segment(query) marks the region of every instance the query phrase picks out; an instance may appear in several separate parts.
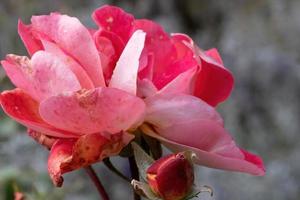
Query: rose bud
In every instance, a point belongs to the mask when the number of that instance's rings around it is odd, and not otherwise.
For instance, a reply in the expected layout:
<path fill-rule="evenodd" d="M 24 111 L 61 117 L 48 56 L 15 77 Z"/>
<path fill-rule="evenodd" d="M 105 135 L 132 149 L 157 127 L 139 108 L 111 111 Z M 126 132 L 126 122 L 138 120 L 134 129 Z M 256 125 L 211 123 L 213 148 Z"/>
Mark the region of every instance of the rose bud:
<path fill-rule="evenodd" d="M 194 175 L 193 166 L 189 160 L 185 157 L 184 153 L 178 153 L 176 154 L 172 154 L 168 156 L 161 158 L 151 165 L 147 170 L 147 178 L 149 185 L 153 192 L 161 198 L 165 200 L 179 200 L 185 197 L 190 191 L 192 187 L 194 180 Z"/>

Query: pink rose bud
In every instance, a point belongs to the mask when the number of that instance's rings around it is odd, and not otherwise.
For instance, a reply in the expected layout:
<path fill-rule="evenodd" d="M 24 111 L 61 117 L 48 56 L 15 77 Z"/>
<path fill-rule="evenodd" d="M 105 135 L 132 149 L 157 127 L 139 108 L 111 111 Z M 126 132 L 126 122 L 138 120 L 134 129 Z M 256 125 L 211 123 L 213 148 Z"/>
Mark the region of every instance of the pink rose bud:
<path fill-rule="evenodd" d="M 147 172 L 147 176 L 148 182 L 153 192 L 165 200 L 177 200 L 181 199 L 186 196 L 191 189 L 194 181 L 194 174 L 193 167 L 189 160 L 185 157 L 183 153 L 179 153 L 177 154 L 172 154 L 168 156 L 162 158 L 158 160 L 148 168 Z"/>

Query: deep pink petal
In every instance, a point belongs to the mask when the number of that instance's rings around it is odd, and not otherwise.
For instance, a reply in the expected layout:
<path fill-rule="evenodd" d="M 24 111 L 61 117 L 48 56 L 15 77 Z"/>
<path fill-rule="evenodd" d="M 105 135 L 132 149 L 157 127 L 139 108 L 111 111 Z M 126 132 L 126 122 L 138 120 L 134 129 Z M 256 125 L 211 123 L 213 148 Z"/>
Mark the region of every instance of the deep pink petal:
<path fill-rule="evenodd" d="M 39 107 L 38 103 L 28 95 L 18 88 L 10 91 L 5 91 L 1 94 L 0 98 L 2 107 L 5 113 L 12 118 L 23 125 L 29 128 L 47 135 L 66 138 L 71 137 L 75 137 L 78 135 L 60 130 L 46 123 L 40 116 L 38 111 Z"/>
<path fill-rule="evenodd" d="M 39 51 L 34 54 L 31 61 L 26 57 L 19 56 L 13 55 L 7 55 L 6 61 L 3 61 L 2 64 L 7 74 L 15 85 L 17 87 L 22 89 L 29 94 L 36 100 L 41 101 L 49 97 L 63 92 L 70 91 L 76 91 L 81 89 L 80 83 L 78 81 L 76 77 L 70 69 L 62 62 L 56 57 L 51 54 L 44 51 Z"/>
<path fill-rule="evenodd" d="M 83 88 L 89 89 L 94 88 L 94 85 L 92 81 L 85 71 L 74 59 L 63 52 L 56 44 L 49 41 L 43 40 L 42 41 L 42 42 L 46 52 L 48 52 L 54 55 L 61 60 L 62 63 L 64 63 L 64 66 L 68 67 L 76 76 L 82 87 Z"/>
<path fill-rule="evenodd" d="M 40 106 L 40 113 L 43 119 L 54 126 L 68 131 L 87 134 L 88 133 L 95 133 L 101 131 L 107 131 L 113 133 L 118 132 L 122 130 L 126 130 L 140 122 L 143 118 L 145 106 L 142 100 L 121 90 L 110 88 L 98 88 L 90 90 L 86 90 L 73 93 L 66 93 L 51 97 L 42 102 Z"/>
<path fill-rule="evenodd" d="M 244 156 L 239 158 L 236 157 L 224 156 L 221 154 L 216 153 L 207 151 L 181 143 L 175 142 L 171 140 L 165 138 L 157 134 L 149 129 L 143 129 L 144 132 L 147 132 L 148 135 L 157 139 L 164 143 L 169 149 L 175 152 L 180 152 L 184 151 L 189 150 L 193 151 L 197 156 L 196 163 L 200 165 L 224 170 L 235 171 L 247 173 L 258 176 L 263 176 L 265 173 L 263 162 L 260 157 L 253 154 L 247 153 L 241 151 L 241 153 L 244 153 Z M 250 154 L 253 157 L 250 159 L 246 156 Z"/>
<path fill-rule="evenodd" d="M 122 39 L 117 35 L 115 33 L 103 30 L 98 30 L 93 36 L 98 50 L 101 58 L 101 62 L 103 70 L 104 75 L 107 82 L 108 83 L 110 79 L 116 64 L 116 63 L 120 56 L 125 46 L 125 45 Z"/>
<path fill-rule="evenodd" d="M 61 186 L 63 182 L 62 174 L 71 171 L 84 167 L 88 166 L 105 158 L 111 156 L 118 155 L 121 150 L 135 137 L 126 133 L 121 132 L 116 134 L 104 136 L 99 133 L 90 134 L 80 137 L 77 141 L 73 140 L 58 140 L 54 145 L 51 150 L 50 155 L 48 159 L 48 170 L 53 182 L 56 186 Z"/>
<path fill-rule="evenodd" d="M 160 25 L 152 21 L 144 19 L 140 19 L 142 20 L 135 20 L 133 26 L 133 31 L 136 30 L 142 30 L 147 33 L 146 34 L 146 38 L 145 47 L 147 49 L 147 53 L 149 54 L 153 54 L 154 58 L 153 67 L 153 81 L 158 89 L 160 89 L 164 86 L 160 84 L 156 84 L 161 78 L 162 74 L 165 72 L 166 68 L 167 67 L 176 59 L 177 55 L 175 47 L 173 45 L 171 40 L 169 36 L 163 29 Z"/>
<path fill-rule="evenodd" d="M 221 57 L 217 49 L 215 48 L 211 48 L 213 49 L 210 49 L 206 51 L 205 50 L 206 55 L 207 55 L 212 58 L 217 62 L 222 65 L 223 65 L 223 62 Z"/>
<path fill-rule="evenodd" d="M 26 25 L 20 20 L 18 20 L 18 32 L 27 50 L 30 55 L 33 55 L 36 51 L 43 50 L 43 48 L 42 44 L 39 39 L 36 38 L 32 32 L 32 26 L 30 25 Z"/>
<path fill-rule="evenodd" d="M 225 100 L 230 94 L 232 90 L 234 84 L 234 80 L 232 74 L 220 63 L 220 60 L 216 61 L 216 60 L 205 53 L 204 52 L 200 52 L 201 65 L 201 69 L 199 73 L 198 77 L 196 81 L 195 93 L 194 94 L 208 103 L 213 106 L 215 106 L 219 103 Z M 211 54 L 212 52 L 208 53 Z"/>
<path fill-rule="evenodd" d="M 106 5 L 99 8 L 93 12 L 92 17 L 96 24 L 103 29 L 107 31 L 112 32 L 121 37 L 124 42 L 127 43 L 131 34 L 131 30 L 134 19 L 134 18 L 131 14 L 127 13 L 118 7 Z"/>
<path fill-rule="evenodd" d="M 55 42 L 56 44 L 71 56 L 76 59 L 86 71 L 96 86 L 105 86 L 101 65 L 101 61 L 92 37 L 87 28 L 83 26 L 77 18 L 66 16 L 68 15 L 61 15 L 57 13 L 51 13 L 51 15 L 33 16 L 31 20 L 32 22 L 32 27 L 42 35 L 45 35 Z"/>
<path fill-rule="evenodd" d="M 128 42 L 117 63 L 110 81 L 109 86 L 110 87 L 118 88 L 134 95 L 136 95 L 137 83 L 137 79 L 139 64 L 139 60 L 144 46 L 146 34 L 142 31 L 138 30 L 132 36 Z"/>

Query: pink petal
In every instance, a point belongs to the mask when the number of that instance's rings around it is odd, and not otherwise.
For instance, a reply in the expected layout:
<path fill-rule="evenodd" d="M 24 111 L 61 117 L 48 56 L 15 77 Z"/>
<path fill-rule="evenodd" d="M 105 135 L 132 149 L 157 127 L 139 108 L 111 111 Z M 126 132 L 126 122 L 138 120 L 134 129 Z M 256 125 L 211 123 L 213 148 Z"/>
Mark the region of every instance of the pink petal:
<path fill-rule="evenodd" d="M 118 7 L 105 5 L 99 8 L 93 12 L 92 17 L 96 24 L 103 29 L 107 31 L 112 32 L 121 37 L 124 42 L 127 43 L 131 33 L 132 24 L 134 20 L 134 18 L 131 14 L 127 13 Z"/>
<path fill-rule="evenodd" d="M 81 87 L 88 89 L 94 88 L 94 85 L 90 78 L 87 74 L 85 70 L 71 57 L 66 54 L 54 43 L 44 40 L 42 40 L 42 42 L 46 52 L 48 52 L 54 55 L 61 60 L 64 64 L 64 66 L 66 66 L 75 74 L 77 78 L 80 83 Z"/>
<path fill-rule="evenodd" d="M 160 25 L 152 21 L 143 19 L 141 20 L 135 20 L 133 26 L 133 31 L 136 30 L 143 30 L 147 35 L 145 44 L 145 48 L 147 49 L 148 54 L 153 54 L 154 58 L 153 68 L 154 78 L 153 76 L 153 81 L 158 89 L 162 89 L 163 85 L 157 84 L 155 83 L 160 80 L 161 76 L 169 65 L 174 61 L 177 56 L 176 50 L 173 45 L 169 36 L 163 29 Z"/>
<path fill-rule="evenodd" d="M 23 125 L 38 132 L 51 136 L 58 137 L 68 138 L 69 137 L 77 137 L 77 135 L 64 131 L 55 128 L 45 122 L 40 116 L 38 111 L 39 107 L 38 103 L 28 95 L 18 88 L 10 91 L 5 91 L 1 94 L 0 98 L 2 107 L 5 113 L 12 118 Z"/>
<path fill-rule="evenodd" d="M 58 140 L 54 145 L 51 150 L 50 155 L 48 159 L 48 170 L 53 182 L 57 186 L 61 186 L 63 181 L 62 174 L 71 171 L 84 167 L 88 166 L 105 158 L 111 156 L 118 155 L 121 150 L 135 137 L 126 133 L 120 132 L 120 133 L 109 135 L 105 137 L 98 133 L 90 134 L 80 137 L 77 141 L 73 140 Z"/>
<path fill-rule="evenodd" d="M 195 77 L 197 70 L 198 67 L 194 67 L 180 74 L 165 86 L 160 90 L 160 93 L 176 93 L 189 94 L 193 94 L 194 89 Z"/>
<path fill-rule="evenodd" d="M 147 105 L 146 112 L 146 118 L 145 120 L 156 126 L 160 126 L 167 127 L 174 124 L 180 123 L 183 121 L 189 122 L 197 119 L 206 120 L 210 120 L 215 121 L 218 125 L 223 125 L 223 121 L 219 114 L 215 110 L 215 109 L 200 99 L 193 96 L 181 94 L 160 93 L 154 96 L 145 99 L 146 107 Z"/>
<path fill-rule="evenodd" d="M 219 64 L 220 60 L 216 61 L 216 60 L 205 53 L 200 51 L 201 66 L 201 70 L 196 81 L 195 95 L 202 99 L 211 105 L 215 106 L 219 103 L 225 100 L 230 94 L 234 84 L 234 80 L 232 75 L 220 62 Z M 215 52 L 213 56 L 216 56 Z M 212 54 L 211 52 L 208 54 Z"/>
<path fill-rule="evenodd" d="M 55 42 L 56 44 L 71 56 L 76 59 L 86 71 L 89 76 L 96 86 L 105 86 L 105 84 L 102 71 L 100 58 L 93 40 L 87 28 L 83 26 L 77 18 L 66 16 L 68 15 L 61 15 L 57 13 L 52 13 L 51 15 L 33 16 L 31 20 L 32 22 L 32 27 L 42 35 L 45 35 Z"/>
<path fill-rule="evenodd" d="M 69 131 L 77 133 L 94 133 L 102 131 L 107 131 L 113 133 L 128 129 L 133 126 L 139 123 L 143 118 L 145 106 L 142 100 L 134 96 L 120 90 L 111 88 L 97 88 L 90 90 L 84 90 L 73 93 L 66 93 L 51 97 L 42 102 L 40 106 L 40 113 L 43 119 L 54 126 Z"/>
<path fill-rule="evenodd" d="M 36 100 L 41 101 L 49 97 L 63 92 L 70 91 L 76 91 L 81 89 L 80 83 L 78 81 L 76 77 L 70 69 L 65 66 L 62 62 L 51 54 L 43 51 L 35 52 L 30 62 L 27 57 L 23 57 L 14 55 L 7 55 L 7 61 L 3 61 L 2 64 L 7 74 L 15 85 L 17 87 L 22 89 L 29 94 Z"/>
<path fill-rule="evenodd" d="M 261 160 L 253 158 L 251 159 L 247 159 L 244 152 L 239 149 L 227 131 L 223 127 L 222 119 L 214 109 L 214 108 L 199 99 L 192 96 L 184 95 L 160 94 L 146 99 L 147 110 L 145 121 L 151 124 L 153 127 L 152 131 L 149 129 L 144 130 L 148 134 L 166 143 L 169 148 L 175 151 L 192 150 L 197 154 L 198 158 L 197 162 L 199 164 L 214 168 L 238 171 L 249 173 L 256 175 L 260 175 L 264 174 Z"/>
<path fill-rule="evenodd" d="M 223 66 L 223 62 L 221 57 L 217 49 L 215 48 L 211 48 L 213 49 L 210 49 L 206 51 L 205 50 L 206 55 L 207 55 L 213 59 L 221 65 Z"/>
<path fill-rule="evenodd" d="M 262 159 L 258 156 L 248 152 L 240 151 L 244 156 L 240 158 L 234 157 L 224 156 L 221 154 L 205 151 L 199 148 L 191 146 L 187 144 L 179 143 L 163 137 L 155 133 L 155 132 L 143 129 L 144 132 L 148 134 L 148 135 L 157 139 L 164 143 L 169 149 L 175 152 L 180 152 L 184 151 L 189 150 L 193 151 L 197 156 L 196 163 L 201 165 L 218 169 L 247 173 L 258 176 L 263 176 L 265 173 L 265 171 Z M 251 155 L 251 159 L 249 159 L 249 155 Z"/>
<path fill-rule="evenodd" d="M 94 39 L 101 58 L 101 61 L 104 75 L 107 82 L 109 82 L 109 81 L 111 77 L 117 61 L 119 58 L 125 46 L 125 45 L 122 39 L 117 35 L 115 33 L 103 30 L 98 30 L 94 35 Z"/>
<path fill-rule="evenodd" d="M 43 50 L 43 47 L 41 42 L 36 38 L 32 32 L 32 26 L 30 25 L 26 25 L 20 20 L 18 20 L 18 32 L 27 50 L 30 55 L 33 55 L 36 51 Z"/>
<path fill-rule="evenodd" d="M 143 31 L 137 30 L 132 36 L 128 42 L 117 63 L 110 81 L 109 86 L 110 87 L 118 88 L 134 95 L 136 95 L 137 82 L 137 78 L 139 63 L 140 56 L 142 52 L 144 45 L 146 35 Z"/>

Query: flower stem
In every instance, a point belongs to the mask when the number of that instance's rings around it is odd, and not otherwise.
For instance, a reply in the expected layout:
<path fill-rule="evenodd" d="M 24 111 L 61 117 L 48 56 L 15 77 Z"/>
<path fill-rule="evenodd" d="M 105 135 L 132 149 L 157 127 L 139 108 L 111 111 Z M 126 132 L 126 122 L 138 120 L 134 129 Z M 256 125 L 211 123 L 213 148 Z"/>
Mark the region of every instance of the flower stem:
<path fill-rule="evenodd" d="M 122 178 L 124 180 L 130 183 L 131 183 L 131 180 L 126 176 L 119 171 L 112 163 L 109 158 L 105 158 L 104 160 L 103 158 L 103 162 L 104 164 L 107 168 L 118 176 Z"/>
<path fill-rule="evenodd" d="M 128 158 L 131 172 L 132 179 L 139 180 L 139 173 L 138 168 L 136 164 L 134 156 L 131 156 Z M 134 196 L 134 200 L 140 200 L 141 198 L 138 194 L 137 195 L 133 189 Z"/>
<path fill-rule="evenodd" d="M 96 173 L 92 167 L 90 166 L 84 168 L 86 172 L 89 176 L 94 184 L 103 200 L 109 200 L 109 198 L 107 193 Z"/>

